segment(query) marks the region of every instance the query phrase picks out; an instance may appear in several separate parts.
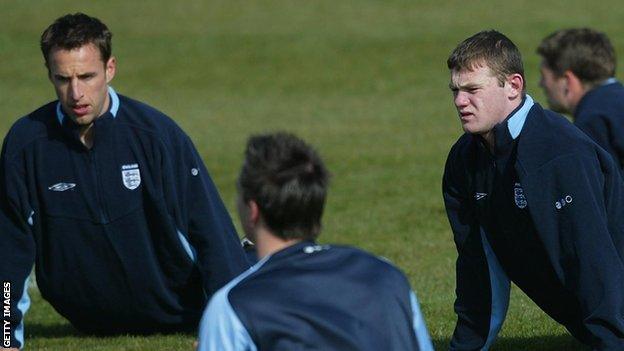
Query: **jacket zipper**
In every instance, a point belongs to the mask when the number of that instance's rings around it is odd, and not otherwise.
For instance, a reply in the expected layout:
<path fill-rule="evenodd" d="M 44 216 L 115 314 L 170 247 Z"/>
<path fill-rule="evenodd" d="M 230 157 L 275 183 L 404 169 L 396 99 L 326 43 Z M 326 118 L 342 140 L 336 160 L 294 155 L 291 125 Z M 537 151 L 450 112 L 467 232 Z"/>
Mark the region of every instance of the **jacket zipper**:
<path fill-rule="evenodd" d="M 91 165 L 92 175 L 95 182 L 95 192 L 98 209 L 99 214 L 101 223 L 104 224 L 108 223 L 109 221 L 104 209 L 104 205 L 102 197 L 101 185 L 97 170 L 97 160 L 95 154 L 95 150 L 94 152 L 93 148 L 87 152 L 89 152 L 89 157 L 91 161 Z"/>

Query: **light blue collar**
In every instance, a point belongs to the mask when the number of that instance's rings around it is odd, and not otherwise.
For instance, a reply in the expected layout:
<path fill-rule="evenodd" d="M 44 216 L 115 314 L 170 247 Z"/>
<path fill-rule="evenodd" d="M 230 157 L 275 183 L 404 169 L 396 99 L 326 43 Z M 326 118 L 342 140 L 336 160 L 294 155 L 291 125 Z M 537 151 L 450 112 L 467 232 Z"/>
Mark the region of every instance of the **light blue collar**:
<path fill-rule="evenodd" d="M 612 84 L 617 82 L 617 79 L 614 77 L 610 77 L 612 78 L 609 78 L 600 84 L 603 85 L 601 86 Z"/>
<path fill-rule="evenodd" d="M 534 100 L 527 94 L 524 101 L 523 106 L 519 109 L 508 119 L 507 123 L 508 129 L 512 138 L 515 140 L 520 133 L 526 120 L 527 115 L 534 104 Z"/>
<path fill-rule="evenodd" d="M 116 117 L 119 107 L 119 99 L 117 94 L 113 88 L 109 86 L 108 87 L 108 91 L 110 98 L 110 100 L 111 104 L 109 110 L 113 117 Z M 60 101 L 57 104 L 56 110 L 57 118 L 58 119 L 61 126 L 65 117 L 64 113 L 63 113 Z"/>

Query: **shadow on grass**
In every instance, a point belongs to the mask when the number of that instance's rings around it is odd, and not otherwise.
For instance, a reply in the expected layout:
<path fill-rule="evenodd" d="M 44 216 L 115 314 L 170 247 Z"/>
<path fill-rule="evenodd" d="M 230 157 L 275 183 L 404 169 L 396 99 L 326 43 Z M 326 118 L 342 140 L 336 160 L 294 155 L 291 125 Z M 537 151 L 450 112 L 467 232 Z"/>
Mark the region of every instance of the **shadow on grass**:
<path fill-rule="evenodd" d="M 27 323 L 26 330 L 30 337 L 45 338 L 51 338 L 74 337 L 87 337 L 89 336 L 81 332 L 68 323 L 62 324 L 51 324 L 31 323 Z"/>
<path fill-rule="evenodd" d="M 587 351 L 589 348 L 580 343 L 570 335 L 554 335 L 550 336 L 518 337 L 499 337 L 489 351 L 564 351 Z M 442 339 L 434 339 L 433 341 L 435 350 L 447 350 L 451 339 L 446 338 Z"/>
<path fill-rule="evenodd" d="M 186 331 L 151 333 L 137 333 L 111 334 L 107 335 L 83 332 L 77 329 L 69 323 L 57 324 L 28 323 L 27 328 L 28 337 L 45 338 L 62 338 L 66 337 L 83 338 L 113 338 L 123 336 L 139 336 L 162 335 L 171 335 L 192 336 L 196 336 L 196 331 Z"/>

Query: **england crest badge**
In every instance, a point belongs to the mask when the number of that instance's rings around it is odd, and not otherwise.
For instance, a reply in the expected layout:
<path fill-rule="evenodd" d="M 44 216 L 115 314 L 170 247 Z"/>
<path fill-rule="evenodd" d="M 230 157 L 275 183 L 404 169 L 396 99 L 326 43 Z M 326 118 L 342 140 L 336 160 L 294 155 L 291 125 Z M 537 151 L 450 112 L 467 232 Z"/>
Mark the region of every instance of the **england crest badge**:
<path fill-rule="evenodd" d="M 514 194 L 514 199 L 515 203 L 518 208 L 523 209 L 527 207 L 527 201 L 520 183 L 516 182 L 514 185 L 514 190 L 513 188 Z"/>
<path fill-rule="evenodd" d="M 132 164 L 122 165 L 121 169 L 122 179 L 124 185 L 127 189 L 132 190 L 138 188 L 141 182 L 140 170 L 138 164 Z"/>

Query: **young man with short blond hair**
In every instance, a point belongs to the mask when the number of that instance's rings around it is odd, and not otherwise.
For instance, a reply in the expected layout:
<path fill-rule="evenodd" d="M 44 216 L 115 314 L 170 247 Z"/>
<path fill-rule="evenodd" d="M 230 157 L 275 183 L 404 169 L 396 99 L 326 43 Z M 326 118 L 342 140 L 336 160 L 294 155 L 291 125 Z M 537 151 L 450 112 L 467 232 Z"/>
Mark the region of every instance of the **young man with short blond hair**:
<path fill-rule="evenodd" d="M 506 316 L 511 280 L 519 287 L 547 314 L 566 327 L 574 337 L 597 350 L 622 350 L 624 345 L 624 192 L 617 168 L 611 157 L 563 117 L 543 109 L 526 93 L 521 55 L 516 46 L 504 34 L 491 30 L 478 33 L 460 43 L 451 54 L 447 62 L 451 77 L 450 88 L 464 133 L 451 149 L 446 164 L 443 181 L 443 195 L 457 250 L 455 311 L 458 318 L 450 346 L 450 350 L 486 350 L 493 344 Z"/>

